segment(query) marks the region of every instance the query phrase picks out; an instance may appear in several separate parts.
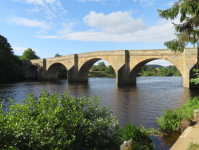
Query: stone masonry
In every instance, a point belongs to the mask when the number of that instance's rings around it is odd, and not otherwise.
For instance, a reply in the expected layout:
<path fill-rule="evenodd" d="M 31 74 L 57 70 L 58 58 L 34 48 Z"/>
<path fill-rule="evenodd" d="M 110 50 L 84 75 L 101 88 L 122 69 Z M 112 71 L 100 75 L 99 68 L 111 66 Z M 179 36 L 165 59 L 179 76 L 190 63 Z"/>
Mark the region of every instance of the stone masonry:
<path fill-rule="evenodd" d="M 194 77 L 192 69 L 199 69 L 199 49 L 186 48 L 183 53 L 178 53 L 180 52 L 175 53 L 170 50 L 166 49 L 142 50 L 127 50 L 105 51 L 101 51 L 69 55 L 65 56 L 43 59 L 39 59 L 27 61 L 27 60 L 23 61 L 23 71 L 25 78 L 35 78 L 35 77 L 39 80 L 58 80 L 58 69 L 62 64 L 67 68 L 68 72 L 68 82 L 83 81 L 88 81 L 88 74 L 89 70 L 93 64 L 99 60 L 103 59 L 107 61 L 112 66 L 116 73 L 116 84 L 136 84 L 136 77 L 142 66 L 149 62 L 153 60 L 159 59 L 163 59 L 168 61 L 175 65 L 181 73 L 183 78 L 183 87 L 192 88 L 199 88 L 199 86 L 191 83 L 189 80 Z"/>

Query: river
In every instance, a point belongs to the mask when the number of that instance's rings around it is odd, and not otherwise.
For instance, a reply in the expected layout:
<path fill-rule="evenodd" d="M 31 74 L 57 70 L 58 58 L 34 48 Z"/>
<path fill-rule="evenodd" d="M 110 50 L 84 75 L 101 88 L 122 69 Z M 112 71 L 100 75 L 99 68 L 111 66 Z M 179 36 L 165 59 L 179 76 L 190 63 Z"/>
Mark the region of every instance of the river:
<path fill-rule="evenodd" d="M 34 96 L 39 96 L 42 88 L 47 91 L 51 94 L 58 92 L 58 97 L 60 97 L 64 92 L 68 93 L 69 91 L 71 96 L 79 97 L 83 96 L 88 97 L 97 93 L 97 95 L 101 97 L 101 104 L 108 106 L 112 106 L 111 110 L 118 121 L 120 126 L 124 126 L 128 122 L 132 123 L 138 126 L 143 125 L 146 127 L 150 127 L 159 128 L 156 122 L 156 118 L 161 116 L 165 108 L 171 108 L 178 107 L 185 103 L 189 99 L 190 95 L 192 97 L 199 95 L 198 89 L 191 89 L 183 88 L 183 81 L 182 77 L 137 77 L 137 85 L 116 85 L 116 78 L 89 78 L 88 82 L 84 82 L 68 83 L 67 80 L 49 81 L 33 81 L 29 80 L 10 84 L 0 84 L 0 102 L 5 100 L 3 107 L 4 110 L 7 111 L 10 105 L 9 98 L 14 99 L 17 103 L 21 103 L 22 99 L 26 99 L 28 97 L 28 93 L 33 93 Z M 158 137 L 151 137 L 155 142 L 158 149 L 167 150 L 173 145 L 173 141 L 169 139 L 162 139 Z"/>

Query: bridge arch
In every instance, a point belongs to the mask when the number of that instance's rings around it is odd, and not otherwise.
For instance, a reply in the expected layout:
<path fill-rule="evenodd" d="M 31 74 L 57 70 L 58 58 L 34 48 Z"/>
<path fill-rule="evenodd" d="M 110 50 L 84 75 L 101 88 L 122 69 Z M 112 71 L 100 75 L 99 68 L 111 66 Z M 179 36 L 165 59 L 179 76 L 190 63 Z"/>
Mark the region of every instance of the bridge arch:
<path fill-rule="evenodd" d="M 27 68 L 26 77 L 26 78 L 33 79 L 38 79 L 38 77 L 39 67 L 36 65 L 33 64 L 31 65 Z"/>
<path fill-rule="evenodd" d="M 112 63 L 109 59 L 102 57 L 97 57 L 95 58 L 90 58 L 80 64 L 80 66 L 78 70 L 78 77 L 79 81 L 87 81 L 88 79 L 88 74 L 90 69 L 96 62 L 100 60 L 104 60 L 108 62 L 113 68 L 116 74 L 117 72 L 114 65 L 112 65 Z"/>
<path fill-rule="evenodd" d="M 47 71 L 48 73 L 48 78 L 53 80 L 57 80 L 59 78 L 58 73 L 59 68 L 63 66 L 66 68 L 67 71 L 67 67 L 64 63 L 60 62 L 55 62 L 50 65 L 49 66 Z"/>
<path fill-rule="evenodd" d="M 132 81 L 130 82 L 132 83 L 136 83 L 136 79 L 137 75 L 140 71 L 143 66 L 148 63 L 154 60 L 163 59 L 171 63 L 179 70 L 182 75 L 183 78 L 183 70 L 182 65 L 178 64 L 178 62 L 174 59 L 171 57 L 170 59 L 169 57 L 163 58 L 154 58 L 156 57 L 152 58 L 154 57 L 150 58 L 152 57 L 146 58 L 147 57 L 143 58 L 142 58 L 138 61 L 135 62 L 137 63 L 133 65 L 135 66 L 131 66 L 131 70 L 129 71 L 128 80 Z"/>

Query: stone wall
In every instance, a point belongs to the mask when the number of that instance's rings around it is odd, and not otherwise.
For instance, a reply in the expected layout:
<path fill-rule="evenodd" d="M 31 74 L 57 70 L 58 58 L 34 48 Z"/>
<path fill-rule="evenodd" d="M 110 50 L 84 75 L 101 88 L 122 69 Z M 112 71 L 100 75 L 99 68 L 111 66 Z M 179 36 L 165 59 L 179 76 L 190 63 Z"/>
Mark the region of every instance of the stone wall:
<path fill-rule="evenodd" d="M 58 69 L 62 63 L 68 70 L 68 82 L 81 81 L 88 81 L 88 74 L 89 70 L 93 64 L 99 60 L 104 59 L 112 66 L 116 73 L 116 84 L 136 84 L 136 77 L 142 66 L 149 62 L 153 60 L 159 59 L 163 59 L 168 61 L 175 65 L 181 73 L 183 78 L 183 86 L 189 88 L 198 88 L 199 86 L 192 84 L 189 80 L 194 77 L 193 68 L 199 69 L 199 50 L 191 48 L 186 48 L 183 53 L 178 53 L 180 52 L 175 53 L 170 50 L 166 49 L 150 50 L 127 50 L 105 51 L 101 51 L 86 53 L 78 54 L 74 54 L 65 56 L 43 59 L 33 60 L 27 61 L 23 61 L 23 65 L 24 77 L 29 78 L 37 76 L 38 80 L 58 80 Z M 37 73 L 33 68 L 37 67 Z"/>

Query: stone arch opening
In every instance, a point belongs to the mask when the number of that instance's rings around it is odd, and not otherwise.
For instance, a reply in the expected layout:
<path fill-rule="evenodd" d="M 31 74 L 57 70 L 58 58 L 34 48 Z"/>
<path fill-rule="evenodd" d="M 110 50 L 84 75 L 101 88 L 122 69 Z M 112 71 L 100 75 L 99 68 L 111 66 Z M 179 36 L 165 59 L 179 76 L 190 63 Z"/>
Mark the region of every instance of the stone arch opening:
<path fill-rule="evenodd" d="M 55 63 L 53 63 L 48 69 L 48 78 L 54 80 L 63 79 L 67 79 L 68 77 L 68 73 L 67 69 L 64 64 L 57 62 Z"/>
<path fill-rule="evenodd" d="M 136 77 L 140 76 L 144 76 L 142 75 L 144 74 L 140 75 L 141 69 L 144 65 L 149 65 L 146 67 L 153 67 L 153 65 L 151 66 L 147 63 L 151 62 L 152 65 L 152 61 L 156 60 L 160 60 L 160 58 L 149 58 L 151 59 L 147 59 L 140 62 L 130 70 L 130 72 L 128 76 L 128 78 L 131 82 L 132 83 L 136 83 Z M 159 76 L 159 73 L 162 73 L 163 70 L 167 70 L 165 71 L 169 70 L 167 75 L 165 74 L 165 76 L 174 76 L 172 75 L 177 76 L 183 76 L 182 70 L 180 70 L 180 68 L 176 65 L 172 63 L 168 60 L 162 59 L 170 63 L 171 64 L 170 67 L 171 68 L 165 67 L 165 69 L 156 68 L 157 72 L 157 75 L 153 74 L 155 75 L 153 76 Z M 175 72 L 170 69 L 176 69 L 176 72 Z M 152 76 L 154 75 L 147 75 L 147 74 L 146 72 L 146 76 Z M 164 75 L 160 74 L 160 76 L 164 76 Z"/>
<path fill-rule="evenodd" d="M 104 59 L 100 58 L 95 58 L 91 59 L 85 62 L 81 67 L 78 72 L 78 77 L 79 81 L 88 81 L 88 77 L 106 77 L 108 75 L 112 76 L 111 75 L 111 73 L 114 78 L 116 76 L 116 72 L 114 68 L 109 62 Z M 99 60 L 104 60 L 105 61 L 104 65 L 106 66 L 103 67 L 102 61 Z M 97 64 L 95 64 L 99 61 L 101 61 Z M 102 66 L 99 66 L 101 62 Z M 95 66 L 98 69 L 94 69 Z M 90 70 L 90 74 L 89 72 Z"/>
<path fill-rule="evenodd" d="M 26 73 L 26 78 L 31 79 L 38 79 L 38 72 L 40 70 L 36 67 L 38 66 L 32 65 L 28 68 L 28 71 Z"/>

